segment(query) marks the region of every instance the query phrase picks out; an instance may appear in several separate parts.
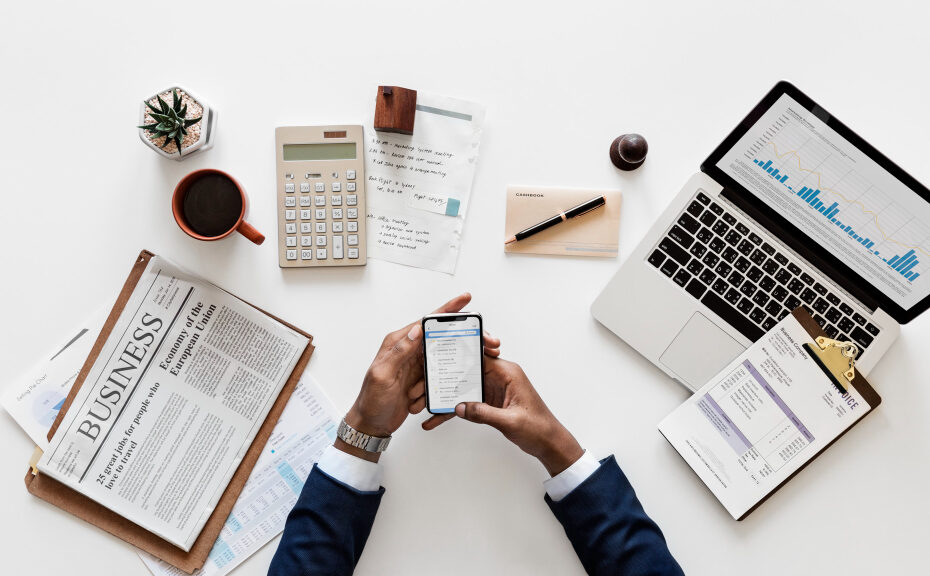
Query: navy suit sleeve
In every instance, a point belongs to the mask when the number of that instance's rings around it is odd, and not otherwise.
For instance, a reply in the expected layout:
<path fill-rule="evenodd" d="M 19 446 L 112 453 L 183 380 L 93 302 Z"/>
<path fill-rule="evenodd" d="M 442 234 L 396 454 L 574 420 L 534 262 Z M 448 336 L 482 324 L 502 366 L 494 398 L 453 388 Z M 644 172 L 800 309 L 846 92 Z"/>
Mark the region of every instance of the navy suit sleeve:
<path fill-rule="evenodd" d="M 659 528 L 647 515 L 636 497 L 634 490 L 614 459 L 612 455 L 601 461 L 600 467 L 580 485 L 558 502 L 554 502 L 546 495 L 546 501 L 565 531 L 586 571 L 593 575 L 682 575 L 682 571 L 670 552 Z"/>
<path fill-rule="evenodd" d="M 283 535 L 269 569 L 269 576 L 298 576 L 303 575 L 324 576 L 348 575 L 353 573 L 371 530 L 384 491 L 383 487 L 378 492 L 361 492 L 332 478 L 314 465 L 303 488 L 298 501 L 288 516 Z"/>

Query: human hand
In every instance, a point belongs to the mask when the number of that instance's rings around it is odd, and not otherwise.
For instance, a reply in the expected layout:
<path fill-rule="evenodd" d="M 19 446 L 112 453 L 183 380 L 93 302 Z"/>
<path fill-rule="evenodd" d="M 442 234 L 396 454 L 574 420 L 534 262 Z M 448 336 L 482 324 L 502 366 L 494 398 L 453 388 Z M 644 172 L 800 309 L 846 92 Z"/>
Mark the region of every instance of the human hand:
<path fill-rule="evenodd" d="M 387 335 L 365 376 L 360 393 L 345 418 L 347 423 L 360 432 L 377 437 L 388 437 L 398 429 L 409 414 L 414 414 L 424 410 L 426 402 L 423 372 L 422 331 L 419 319 L 398 330 Z M 440 306 L 434 313 L 459 312 L 471 301 L 471 294 L 465 293 Z M 380 455 L 355 448 L 337 439 L 334 445 L 339 449 L 372 461 L 377 461 Z M 499 354 L 500 340 L 484 335 L 485 353 L 492 357 Z"/>
<path fill-rule="evenodd" d="M 487 424 L 501 431 L 505 437 L 525 452 L 539 459 L 551 476 L 555 476 L 570 466 L 582 456 L 584 451 L 574 437 L 555 417 L 540 397 L 519 365 L 494 357 L 485 362 L 484 402 L 461 403 L 455 407 L 455 415 L 471 422 Z M 451 418 L 451 414 L 434 416 L 424 422 L 422 426 L 425 430 L 431 430 Z"/>

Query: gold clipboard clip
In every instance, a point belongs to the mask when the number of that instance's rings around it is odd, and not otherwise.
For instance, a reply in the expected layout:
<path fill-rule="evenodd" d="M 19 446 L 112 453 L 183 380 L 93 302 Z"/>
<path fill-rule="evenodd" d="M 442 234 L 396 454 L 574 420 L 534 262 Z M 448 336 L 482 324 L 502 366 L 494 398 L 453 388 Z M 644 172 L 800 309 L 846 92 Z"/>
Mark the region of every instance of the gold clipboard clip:
<path fill-rule="evenodd" d="M 809 343 L 804 344 L 814 360 L 829 377 L 835 386 L 843 393 L 847 393 L 848 388 L 855 376 L 855 360 L 859 352 L 858 346 L 854 342 L 836 340 L 821 336 L 815 338 L 816 346 Z"/>

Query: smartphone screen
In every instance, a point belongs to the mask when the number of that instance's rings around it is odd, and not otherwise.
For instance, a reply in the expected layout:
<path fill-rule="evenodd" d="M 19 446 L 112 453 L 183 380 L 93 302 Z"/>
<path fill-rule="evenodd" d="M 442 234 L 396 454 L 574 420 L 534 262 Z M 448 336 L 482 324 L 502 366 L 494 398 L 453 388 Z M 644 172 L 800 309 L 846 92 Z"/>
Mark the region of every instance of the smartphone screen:
<path fill-rule="evenodd" d="M 428 317 L 423 321 L 424 335 L 427 400 L 428 411 L 432 413 L 451 413 L 459 402 L 483 402 L 482 330 L 481 318 L 478 314 Z"/>

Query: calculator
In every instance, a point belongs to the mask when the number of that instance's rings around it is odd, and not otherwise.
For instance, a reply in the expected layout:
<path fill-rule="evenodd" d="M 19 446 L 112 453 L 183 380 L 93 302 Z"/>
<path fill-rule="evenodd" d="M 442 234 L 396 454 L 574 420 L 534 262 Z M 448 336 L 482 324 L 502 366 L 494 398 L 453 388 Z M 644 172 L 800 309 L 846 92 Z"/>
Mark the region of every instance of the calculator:
<path fill-rule="evenodd" d="M 363 127 L 359 125 L 299 126 L 277 127 L 275 132 L 278 212 L 279 265 L 283 268 L 345 266 L 357 266 L 366 264 L 366 225 Z"/>

